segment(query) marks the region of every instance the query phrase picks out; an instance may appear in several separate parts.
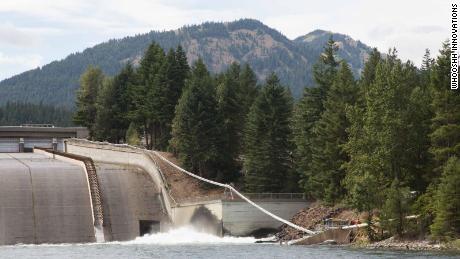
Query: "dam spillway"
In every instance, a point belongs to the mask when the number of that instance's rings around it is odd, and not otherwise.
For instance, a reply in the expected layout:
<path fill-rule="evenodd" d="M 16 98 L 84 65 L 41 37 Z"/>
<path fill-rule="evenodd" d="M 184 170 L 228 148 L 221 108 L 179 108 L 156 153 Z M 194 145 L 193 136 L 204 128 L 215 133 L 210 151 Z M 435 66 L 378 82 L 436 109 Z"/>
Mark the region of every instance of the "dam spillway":
<path fill-rule="evenodd" d="M 162 204 L 159 190 L 149 175 L 139 167 L 126 165 L 102 163 L 96 163 L 96 168 L 100 182 L 101 191 L 104 203 L 104 232 L 106 241 L 120 241 L 131 240 L 146 233 L 157 232 L 161 230 L 161 224 L 168 221 L 168 216 L 163 204 Z"/>
<path fill-rule="evenodd" d="M 36 153 L 0 153 L 0 245 L 54 243 L 84 243 L 96 241 L 90 193 L 86 173 L 82 167 L 72 163 L 53 158 L 44 154 Z M 150 176 L 143 170 L 134 166 L 103 163 L 96 163 L 104 207 L 104 233 L 105 241 L 119 241 L 130 240 L 145 233 L 159 231 L 161 224 L 169 221 L 164 206 L 161 202 L 159 192 Z"/>
<path fill-rule="evenodd" d="M 0 244 L 35 243 L 73 243 L 94 242 L 95 240 L 89 191 L 85 173 L 83 169 L 75 165 L 47 157 L 41 154 L 29 153 L 2 153 L 0 159 Z"/>
<path fill-rule="evenodd" d="M 209 191 L 202 187 L 198 180 L 177 172 L 171 172 L 158 159 L 153 152 L 124 145 L 118 145 L 75 139 L 68 139 L 64 146 L 66 152 L 58 152 L 35 149 L 33 153 L 0 153 L 0 245 L 23 243 L 78 243 L 93 242 L 101 240 L 96 233 L 103 233 L 103 241 L 121 241 L 130 240 L 147 233 L 166 231 L 172 227 L 179 227 L 193 225 L 212 234 L 246 236 L 264 229 L 276 230 L 282 223 L 261 212 L 242 200 L 226 196 L 223 189 L 215 190 L 214 195 L 209 196 Z M 308 207 L 309 203 L 303 199 L 263 199 L 255 200 L 261 206 L 288 220 L 300 209 Z M 92 196 L 95 192 L 91 178 L 95 173 L 98 181 L 97 194 Z M 103 231 L 98 231 L 96 217 L 102 214 Z M 93 197 L 101 197 L 102 206 L 95 201 Z M 196 192 L 198 187 L 204 192 L 197 196 Z M 88 167 L 88 159 L 92 165 Z"/>

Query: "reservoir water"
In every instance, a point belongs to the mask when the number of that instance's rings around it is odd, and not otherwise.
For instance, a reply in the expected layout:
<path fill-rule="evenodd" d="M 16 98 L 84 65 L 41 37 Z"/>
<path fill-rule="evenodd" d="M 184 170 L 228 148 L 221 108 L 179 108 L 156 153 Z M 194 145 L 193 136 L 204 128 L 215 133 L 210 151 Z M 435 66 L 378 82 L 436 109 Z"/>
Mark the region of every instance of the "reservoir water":
<path fill-rule="evenodd" d="M 275 244 L 258 244 L 254 238 L 219 237 L 197 232 L 190 228 L 180 228 L 169 232 L 143 236 L 131 241 L 123 242 L 117 242 L 82 244 L 57 244 L 0 246 L 0 258 L 44 258 L 48 259 L 61 258 L 79 258 L 88 259 L 115 258 L 119 259 L 130 258 L 178 258 L 236 258 L 240 259 L 249 258 L 280 258 L 284 259 L 293 258 L 319 258 L 323 259 L 332 258 L 422 258 L 460 258 L 460 254 L 453 254 L 438 252 L 421 252 L 355 249 L 346 247 L 332 246 L 290 246 Z"/>

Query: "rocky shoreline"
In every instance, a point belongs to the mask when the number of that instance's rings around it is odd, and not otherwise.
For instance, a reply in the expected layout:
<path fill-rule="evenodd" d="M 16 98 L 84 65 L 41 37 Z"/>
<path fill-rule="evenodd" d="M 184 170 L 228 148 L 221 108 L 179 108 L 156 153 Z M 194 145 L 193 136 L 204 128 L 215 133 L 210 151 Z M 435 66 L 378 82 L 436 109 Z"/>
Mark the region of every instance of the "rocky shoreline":
<path fill-rule="evenodd" d="M 423 251 L 447 251 L 451 252 L 460 253 L 460 247 L 456 246 L 451 243 L 442 243 L 434 242 L 427 240 L 399 240 L 391 236 L 390 238 L 380 241 L 372 243 L 353 243 L 349 244 L 350 247 L 364 249 L 372 249 L 395 250 Z"/>

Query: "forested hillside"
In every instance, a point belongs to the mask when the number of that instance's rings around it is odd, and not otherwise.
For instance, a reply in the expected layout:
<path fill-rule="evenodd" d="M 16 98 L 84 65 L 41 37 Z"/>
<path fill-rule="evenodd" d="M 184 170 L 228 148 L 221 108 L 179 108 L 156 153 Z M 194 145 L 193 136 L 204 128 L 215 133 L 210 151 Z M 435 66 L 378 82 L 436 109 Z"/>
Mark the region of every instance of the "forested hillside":
<path fill-rule="evenodd" d="M 72 126 L 72 110 L 60 107 L 56 107 L 49 105 L 40 104 L 22 103 L 12 103 L 8 102 L 8 103 L 0 107 L 0 126 L 17 126 L 23 124 L 52 124 L 56 126 Z"/>
<path fill-rule="evenodd" d="M 139 65 L 139 61 L 149 44 L 155 41 L 166 51 L 170 48 L 175 48 L 180 44 L 184 49 L 190 65 L 200 57 L 212 73 L 222 72 L 233 62 L 248 63 L 256 74 L 259 80 L 264 80 L 271 72 L 275 72 L 283 84 L 289 85 L 294 96 L 301 96 L 304 86 L 313 86 L 312 66 L 317 60 L 324 44 L 332 33 L 319 30 L 313 32 L 292 41 L 277 31 L 256 20 L 245 19 L 227 23 L 205 23 L 201 25 L 186 26 L 174 31 L 154 31 L 144 34 L 108 41 L 87 49 L 80 53 L 72 54 L 60 61 L 56 61 L 37 69 L 31 70 L 0 82 L 0 104 L 4 104 L 9 101 L 40 103 L 61 106 L 73 107 L 79 78 L 89 65 L 100 67 L 103 73 L 110 76 L 114 75 L 120 71 L 123 66 L 129 63 L 135 66 Z M 369 47 L 343 34 L 333 34 L 339 48 L 337 54 L 339 59 L 343 58 L 349 63 L 355 75 L 362 69 Z"/>

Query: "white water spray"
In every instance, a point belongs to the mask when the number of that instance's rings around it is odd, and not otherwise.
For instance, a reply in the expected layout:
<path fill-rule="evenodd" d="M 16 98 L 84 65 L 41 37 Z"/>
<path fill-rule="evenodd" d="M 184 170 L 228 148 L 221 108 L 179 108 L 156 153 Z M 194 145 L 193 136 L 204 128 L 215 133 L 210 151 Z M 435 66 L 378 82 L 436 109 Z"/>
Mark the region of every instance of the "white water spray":
<path fill-rule="evenodd" d="M 176 229 L 172 229 L 167 232 L 157 233 L 153 234 L 149 234 L 139 237 L 134 240 L 125 242 L 119 242 L 122 244 L 130 245 L 135 244 L 150 245 L 165 245 L 194 244 L 248 244 L 255 243 L 257 239 L 250 237 L 233 237 L 229 236 L 225 237 L 221 237 L 206 233 L 198 231 L 192 227 L 188 226 L 186 227 L 181 227 Z"/>
<path fill-rule="evenodd" d="M 99 226 L 94 226 L 94 227 L 96 242 L 99 243 L 105 242 L 105 238 L 104 234 L 103 227 Z"/>

